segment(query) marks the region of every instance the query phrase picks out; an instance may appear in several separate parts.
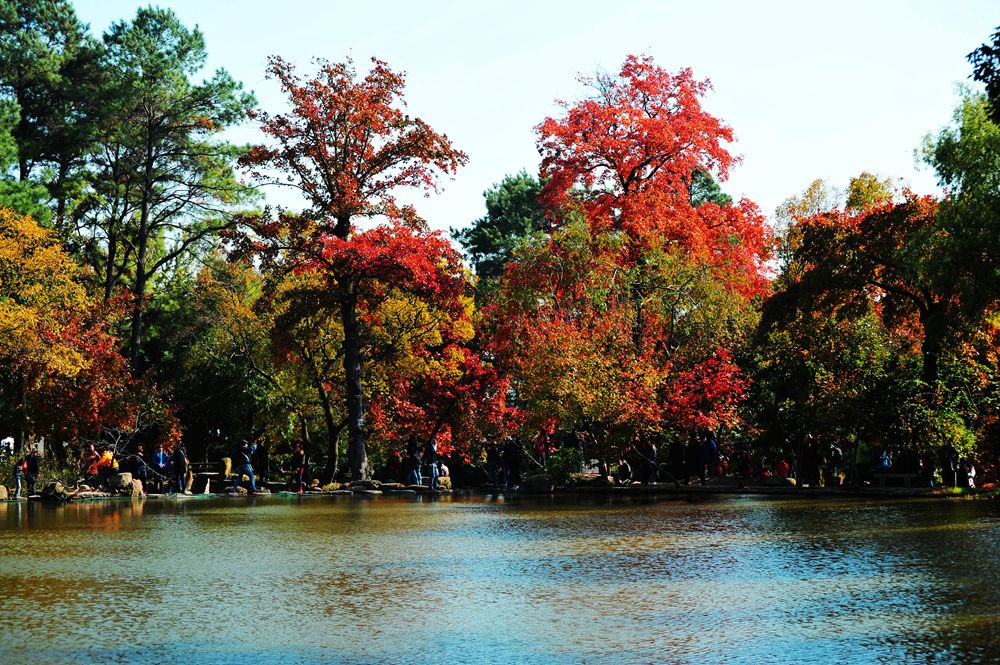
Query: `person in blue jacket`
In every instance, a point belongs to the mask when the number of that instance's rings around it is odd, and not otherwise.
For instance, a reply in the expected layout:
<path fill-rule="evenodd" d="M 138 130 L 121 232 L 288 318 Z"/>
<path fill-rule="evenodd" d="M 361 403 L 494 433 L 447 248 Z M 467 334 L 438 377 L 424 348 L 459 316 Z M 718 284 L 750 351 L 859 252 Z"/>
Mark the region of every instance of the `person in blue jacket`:
<path fill-rule="evenodd" d="M 257 493 L 252 465 L 252 459 L 257 445 L 244 443 L 237 458 L 238 462 L 235 479 L 231 491 L 236 492 L 242 477 L 245 473 L 249 478 L 251 493 Z"/>
<path fill-rule="evenodd" d="M 169 478 L 169 455 L 164 451 L 164 447 L 161 443 L 157 448 L 153 455 L 153 469 L 156 475 L 157 490 L 162 492 L 163 488 L 163 480 Z"/>

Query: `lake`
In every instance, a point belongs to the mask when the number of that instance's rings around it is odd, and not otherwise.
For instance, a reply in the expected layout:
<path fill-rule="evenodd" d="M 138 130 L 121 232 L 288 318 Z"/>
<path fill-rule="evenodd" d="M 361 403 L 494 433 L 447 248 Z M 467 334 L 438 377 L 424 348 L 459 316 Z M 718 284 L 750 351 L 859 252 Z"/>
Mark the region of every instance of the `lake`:
<path fill-rule="evenodd" d="M 697 500 L 564 497 L 508 500 L 499 497 L 276 497 L 119 500 L 55 505 L 0 503 L 0 663 L 645 663 L 863 663 L 968 663 L 1000 660 L 1000 555 L 1000 506 L 992 502 L 933 500 L 868 501 L 735 498 Z"/>

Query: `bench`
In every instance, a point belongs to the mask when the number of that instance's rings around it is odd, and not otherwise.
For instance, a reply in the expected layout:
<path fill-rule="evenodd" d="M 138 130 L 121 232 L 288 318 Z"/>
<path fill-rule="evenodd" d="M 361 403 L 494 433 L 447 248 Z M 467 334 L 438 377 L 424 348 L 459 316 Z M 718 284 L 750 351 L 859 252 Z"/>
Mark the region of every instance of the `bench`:
<path fill-rule="evenodd" d="M 914 479 L 919 478 L 921 474 L 915 473 L 894 473 L 889 472 L 885 473 L 875 473 L 874 477 L 878 479 L 880 488 L 885 488 L 888 480 L 893 479 L 903 479 L 903 487 L 910 488 Z"/>

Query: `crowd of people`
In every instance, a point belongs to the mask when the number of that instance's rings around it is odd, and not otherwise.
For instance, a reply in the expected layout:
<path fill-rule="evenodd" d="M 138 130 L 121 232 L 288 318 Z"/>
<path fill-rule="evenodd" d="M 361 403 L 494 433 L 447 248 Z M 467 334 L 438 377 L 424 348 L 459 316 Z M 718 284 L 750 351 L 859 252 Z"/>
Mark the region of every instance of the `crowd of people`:
<path fill-rule="evenodd" d="M 89 445 L 81 457 L 80 469 L 84 483 L 96 487 L 106 485 L 110 477 L 122 473 L 130 473 L 133 478 L 142 482 L 144 494 L 151 490 L 158 493 L 183 492 L 190 469 L 190 463 L 185 446 L 181 442 L 169 454 L 162 445 L 158 445 L 151 455 L 146 454 L 143 444 L 137 444 L 133 453 L 124 454 L 120 460 L 113 447 L 104 447 L 98 448 L 93 444 Z"/>
<path fill-rule="evenodd" d="M 803 487 L 857 487 L 888 478 L 905 478 L 907 485 L 932 487 L 939 483 L 950 486 L 976 488 L 977 470 L 972 460 L 952 453 L 940 458 L 907 450 L 897 452 L 883 445 L 877 437 L 840 446 L 807 432 L 792 449 L 769 455 L 740 442 L 731 447 L 721 446 L 713 430 L 691 431 L 685 440 L 674 438 L 664 443 L 656 437 L 637 434 L 624 446 L 613 446 L 607 431 L 556 434 L 543 431 L 527 446 L 519 436 L 481 440 L 481 467 L 488 485 L 503 491 L 517 490 L 522 483 L 522 466 L 526 460 L 544 473 L 554 456 L 567 447 L 577 453 L 574 472 L 592 471 L 618 485 L 651 484 L 667 481 L 677 485 L 708 484 L 713 478 L 727 477 L 741 484 L 777 480 Z M 183 442 L 168 452 L 161 444 L 148 456 L 141 444 L 119 458 L 114 447 L 89 445 L 80 458 L 81 480 L 95 487 L 106 486 L 110 477 L 126 471 L 141 482 L 145 493 L 189 493 L 192 480 L 192 466 Z M 413 434 L 402 450 L 391 453 L 376 478 L 439 489 L 439 479 L 451 475 L 433 436 L 423 439 Z M 261 469 L 266 473 L 270 463 L 264 449 L 244 440 L 234 458 L 231 493 L 248 479 L 248 492 L 257 493 Z M 36 495 L 41 453 L 34 447 L 13 464 L 15 498 L 25 489 L 28 495 Z M 296 444 L 287 464 L 287 490 L 301 494 L 310 482 L 309 460 L 302 443 Z M 608 450 L 621 452 L 609 458 Z"/>
<path fill-rule="evenodd" d="M 686 441 L 675 438 L 664 444 L 655 436 L 636 434 L 615 458 L 617 464 L 607 465 L 600 461 L 600 451 L 608 450 L 609 432 L 574 432 L 562 438 L 562 445 L 578 448 L 582 471 L 588 466 L 602 476 L 609 476 L 616 485 L 651 484 L 664 481 L 687 485 L 697 481 L 704 486 L 714 478 L 727 477 L 740 484 L 778 480 L 801 487 L 855 487 L 872 484 L 886 478 L 907 478 L 907 485 L 933 487 L 937 482 L 949 486 L 974 488 L 977 471 L 972 460 L 951 454 L 944 460 L 908 450 L 897 454 L 877 437 L 840 445 L 807 432 L 791 449 L 767 454 L 741 442 L 729 447 L 721 446 L 713 429 L 689 431 Z M 490 484 L 507 489 L 515 485 L 509 478 L 518 478 L 523 445 L 518 437 L 508 437 L 502 446 L 492 441 L 484 441 L 486 471 Z M 553 434 L 542 432 L 535 440 L 533 448 L 537 462 L 543 469 L 555 450 Z"/>
<path fill-rule="evenodd" d="M 421 441 L 415 434 L 411 434 L 404 449 L 400 452 L 395 451 L 389 455 L 383 476 L 387 480 L 402 483 L 406 485 L 424 485 L 433 490 L 439 489 L 439 478 L 450 477 L 450 469 L 439 454 L 437 442 L 433 436 Z M 423 472 L 426 468 L 427 474 L 425 484 Z"/>

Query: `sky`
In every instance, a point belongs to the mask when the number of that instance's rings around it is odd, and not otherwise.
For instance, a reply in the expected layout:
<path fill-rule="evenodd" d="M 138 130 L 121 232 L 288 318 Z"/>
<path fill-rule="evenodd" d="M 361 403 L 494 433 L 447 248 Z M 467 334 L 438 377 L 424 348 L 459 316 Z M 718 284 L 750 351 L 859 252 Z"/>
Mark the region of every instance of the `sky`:
<path fill-rule="evenodd" d="M 600 70 L 616 72 L 628 54 L 646 54 L 671 72 L 687 66 L 715 87 L 702 106 L 733 128 L 736 139 L 730 150 L 742 160 L 722 187 L 727 193 L 754 201 L 769 215 L 783 199 L 801 192 L 817 177 L 844 188 L 851 177 L 865 170 L 892 178 L 922 193 L 936 192 L 934 172 L 918 165 L 915 153 L 925 135 L 946 125 L 972 69 L 964 57 L 1000 26 L 1000 0 L 735 1 L 639 0 L 553 2 L 512 0 L 498 2 L 385 0 L 381 2 L 325 0 L 167 0 L 159 5 L 173 9 L 187 27 L 198 26 L 206 37 L 209 71 L 223 67 L 255 93 L 262 109 L 279 113 L 286 105 L 275 83 L 263 77 L 268 55 L 281 55 L 307 73 L 313 57 L 339 61 L 350 55 L 361 68 L 375 55 L 406 75 L 408 112 L 421 117 L 469 155 L 470 163 L 429 198 L 403 195 L 435 229 L 463 228 L 486 213 L 482 193 L 508 173 L 539 168 L 534 128 L 546 118 L 561 113 L 556 100 L 571 101 L 586 93 L 576 78 Z M 114 21 L 133 18 L 136 9 L 149 3 L 120 0 L 76 0 L 77 14 L 99 35 Z M 295 208 L 296 202 L 281 191 L 265 190 L 267 200 Z M 236 141 L 259 141 L 261 136 L 249 125 L 234 134 Z"/>

